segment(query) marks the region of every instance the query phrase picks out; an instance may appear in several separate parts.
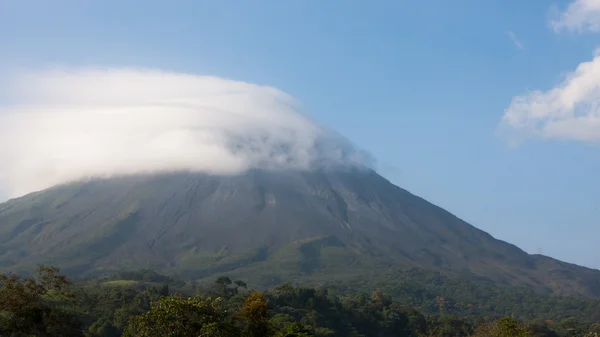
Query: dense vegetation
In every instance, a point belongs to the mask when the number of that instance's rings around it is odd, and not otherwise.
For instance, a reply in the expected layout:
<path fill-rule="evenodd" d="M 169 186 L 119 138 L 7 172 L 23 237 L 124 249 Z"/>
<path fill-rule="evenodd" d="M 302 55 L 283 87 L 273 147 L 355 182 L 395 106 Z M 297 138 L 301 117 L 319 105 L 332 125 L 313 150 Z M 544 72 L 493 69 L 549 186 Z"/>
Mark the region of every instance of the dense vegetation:
<path fill-rule="evenodd" d="M 510 297 L 504 292 L 504 301 L 520 308 L 532 306 L 550 306 L 555 309 L 550 315 L 541 310 L 539 314 L 506 316 L 490 307 L 486 314 L 481 307 L 476 313 L 456 309 L 459 305 L 439 297 L 435 305 L 420 311 L 410 306 L 424 295 L 416 289 L 412 297 L 389 297 L 384 290 L 376 290 L 368 294 L 345 292 L 342 287 L 322 288 L 297 287 L 290 284 L 283 284 L 262 292 L 250 290 L 244 282 L 220 276 L 210 287 L 202 287 L 192 282 L 187 284 L 148 270 L 124 273 L 104 278 L 92 278 L 71 283 L 55 268 L 39 267 L 37 276 L 25 277 L 9 274 L 0 275 L 0 336 L 253 336 L 441 336 L 445 337 L 460 336 L 599 336 L 598 300 L 549 297 L 524 297 L 519 292 Z M 481 302 L 490 294 L 482 293 Z"/>

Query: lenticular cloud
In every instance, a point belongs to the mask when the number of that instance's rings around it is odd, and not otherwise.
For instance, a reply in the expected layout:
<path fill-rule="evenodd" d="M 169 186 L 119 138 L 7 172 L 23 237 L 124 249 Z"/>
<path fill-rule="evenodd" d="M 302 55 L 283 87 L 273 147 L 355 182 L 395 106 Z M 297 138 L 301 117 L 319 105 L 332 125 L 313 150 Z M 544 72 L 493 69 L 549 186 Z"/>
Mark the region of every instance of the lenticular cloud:
<path fill-rule="evenodd" d="M 3 89 L 10 103 L 0 106 L 0 189 L 12 197 L 72 180 L 87 177 L 179 170 L 199 171 L 216 174 L 236 174 L 252 168 L 271 169 L 311 169 L 319 167 L 368 165 L 369 158 L 343 138 L 322 128 L 299 112 L 297 102 L 290 96 L 274 88 L 217 78 L 147 70 L 113 69 L 105 70 L 86 69 L 27 73 L 12 78 Z"/>

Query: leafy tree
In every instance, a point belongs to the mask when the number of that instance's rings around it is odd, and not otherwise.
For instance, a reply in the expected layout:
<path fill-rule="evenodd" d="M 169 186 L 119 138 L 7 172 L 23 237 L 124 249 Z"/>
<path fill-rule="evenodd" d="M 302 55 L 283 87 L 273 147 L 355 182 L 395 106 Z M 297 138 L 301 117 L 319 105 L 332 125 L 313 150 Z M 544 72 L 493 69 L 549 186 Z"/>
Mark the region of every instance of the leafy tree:
<path fill-rule="evenodd" d="M 152 304 L 150 311 L 133 318 L 125 330 L 124 336 L 149 337 L 161 336 L 194 337 L 203 336 L 210 337 L 233 337 L 239 335 L 239 331 L 221 306 L 221 300 L 208 298 L 204 299 L 197 297 L 185 298 L 175 295 L 160 298 L 160 299 Z"/>
<path fill-rule="evenodd" d="M 531 335 L 531 333 L 521 322 L 516 319 L 512 317 L 505 317 L 491 324 L 486 324 L 477 328 L 472 336 L 475 337 L 526 337 Z"/>
<path fill-rule="evenodd" d="M 55 302 L 66 302 L 72 297 L 68 290 L 69 283 L 65 277 L 59 274 L 59 268 L 40 266 L 37 270 L 36 276 L 24 278 L 14 274 L 0 274 L 0 336 L 23 336 L 38 335 L 51 337 L 56 336 L 81 336 L 79 324 L 74 316 L 68 312 L 58 308 Z"/>
<path fill-rule="evenodd" d="M 273 335 L 273 330 L 269 321 L 268 314 L 268 304 L 264 295 L 259 292 L 252 292 L 245 302 L 238 315 L 245 324 L 243 330 L 244 336 L 253 337 L 265 337 Z"/>
<path fill-rule="evenodd" d="M 283 331 L 277 336 L 284 337 L 312 337 L 314 336 L 310 330 L 305 326 L 301 323 L 297 322 L 292 322 L 294 323 L 287 323 Z"/>
<path fill-rule="evenodd" d="M 228 298 L 232 297 L 240 293 L 240 288 L 247 289 L 247 284 L 240 280 L 232 281 L 229 277 L 225 276 L 220 276 L 215 282 L 215 291 L 216 295 Z"/>
<path fill-rule="evenodd" d="M 244 282 L 240 280 L 237 280 L 234 282 L 237 288 L 247 288 L 247 284 Z"/>
<path fill-rule="evenodd" d="M 159 290 L 160 295 L 163 296 L 168 296 L 169 294 L 169 285 L 167 283 L 163 283 L 161 286 L 161 288 Z"/>

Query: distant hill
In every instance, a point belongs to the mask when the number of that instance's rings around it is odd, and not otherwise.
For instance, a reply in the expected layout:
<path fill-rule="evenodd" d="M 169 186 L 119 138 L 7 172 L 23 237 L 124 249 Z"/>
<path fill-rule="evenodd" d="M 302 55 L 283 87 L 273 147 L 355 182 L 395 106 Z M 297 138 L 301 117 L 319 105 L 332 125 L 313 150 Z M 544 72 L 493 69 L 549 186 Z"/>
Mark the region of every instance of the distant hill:
<path fill-rule="evenodd" d="M 40 263 L 56 265 L 75 276 L 129 269 L 150 268 L 189 279 L 202 280 L 222 273 L 246 280 L 253 286 L 270 286 L 286 281 L 320 284 L 352 279 L 367 283 L 394 282 L 396 277 L 405 277 L 407 270 L 416 268 L 489 284 L 527 287 L 537 292 L 570 295 L 600 296 L 600 271 L 561 262 L 541 255 L 531 255 L 472 226 L 446 211 L 394 185 L 372 170 L 323 171 L 268 171 L 254 170 L 237 176 L 214 176 L 198 173 L 177 173 L 130 176 L 73 183 L 58 186 L 0 204 L 0 271 L 28 272 Z"/>

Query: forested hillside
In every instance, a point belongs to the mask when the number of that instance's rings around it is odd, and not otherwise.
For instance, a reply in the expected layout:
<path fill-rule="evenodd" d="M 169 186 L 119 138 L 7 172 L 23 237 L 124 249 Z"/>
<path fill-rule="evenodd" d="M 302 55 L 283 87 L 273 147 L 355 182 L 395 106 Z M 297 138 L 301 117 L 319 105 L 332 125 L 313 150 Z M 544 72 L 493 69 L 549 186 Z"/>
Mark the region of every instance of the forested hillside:
<path fill-rule="evenodd" d="M 249 289 L 245 282 L 224 277 L 217 278 L 212 285 L 203 287 L 195 283 L 187 283 L 147 270 L 115 274 L 101 278 L 92 278 L 70 282 L 55 268 L 40 267 L 36 277 L 28 278 L 10 274 L 0 275 L 0 336 L 95 336 L 99 337 L 136 336 L 327 336 L 415 336 L 439 337 L 468 336 L 538 336 L 542 337 L 575 336 L 598 336 L 600 329 L 600 300 L 594 299 L 552 297 L 495 290 L 496 294 L 481 287 L 480 299 L 477 303 L 455 302 L 439 296 L 430 302 L 425 294 L 432 290 L 419 289 L 394 296 L 381 289 L 366 293 L 348 292 L 342 287 L 321 288 L 297 287 L 288 283 L 261 291 Z M 507 314 L 508 307 L 517 310 L 511 315 Z M 413 303 L 423 303 L 419 308 L 412 307 Z M 430 289 L 437 283 L 428 283 Z M 440 291 L 445 291 L 439 282 Z"/>
<path fill-rule="evenodd" d="M 530 254 L 509 243 L 498 240 L 443 209 L 393 184 L 373 170 L 356 169 L 337 171 L 276 171 L 254 170 L 239 175 L 225 176 L 186 172 L 126 176 L 76 182 L 57 186 L 0 204 L 0 272 L 30 273 L 39 264 L 56 265 L 69 275 L 78 277 L 139 268 L 148 268 L 184 279 L 209 282 L 223 274 L 242 280 L 255 287 L 267 288 L 285 282 L 297 282 L 305 285 L 322 286 L 329 282 L 366 282 L 369 288 L 388 286 L 413 277 L 411 269 L 425 270 L 455 278 L 526 288 L 542 294 L 600 296 L 600 271 Z"/>

